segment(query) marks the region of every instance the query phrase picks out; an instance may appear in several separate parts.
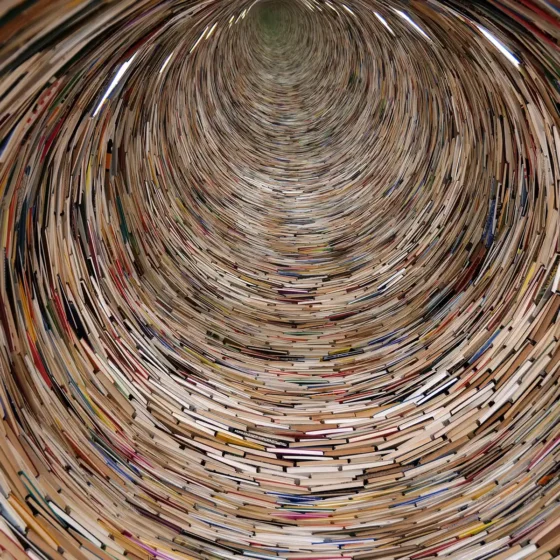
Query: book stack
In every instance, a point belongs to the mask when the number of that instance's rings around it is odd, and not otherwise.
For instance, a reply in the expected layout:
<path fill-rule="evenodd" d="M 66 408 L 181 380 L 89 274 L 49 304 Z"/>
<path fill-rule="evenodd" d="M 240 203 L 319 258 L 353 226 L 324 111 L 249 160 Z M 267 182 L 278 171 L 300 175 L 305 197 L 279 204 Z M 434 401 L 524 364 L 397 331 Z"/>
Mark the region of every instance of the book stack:
<path fill-rule="evenodd" d="M 553 1 L 359 0 L 35 0 L 7 0 L 0 5 L 0 560 L 98 560 L 285 559 L 290 560 L 551 559 L 560 557 L 560 53 L 560 9 Z"/>

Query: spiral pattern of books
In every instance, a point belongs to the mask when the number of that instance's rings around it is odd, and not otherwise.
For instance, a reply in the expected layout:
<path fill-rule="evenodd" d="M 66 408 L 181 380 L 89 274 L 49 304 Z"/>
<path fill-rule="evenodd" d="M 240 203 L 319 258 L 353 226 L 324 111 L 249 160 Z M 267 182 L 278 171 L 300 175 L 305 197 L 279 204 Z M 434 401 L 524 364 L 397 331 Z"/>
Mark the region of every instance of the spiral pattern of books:
<path fill-rule="evenodd" d="M 554 0 L 227 0 L 3 0 L 0 9 L 0 560 L 236 560 L 560 559 L 560 4 Z"/>

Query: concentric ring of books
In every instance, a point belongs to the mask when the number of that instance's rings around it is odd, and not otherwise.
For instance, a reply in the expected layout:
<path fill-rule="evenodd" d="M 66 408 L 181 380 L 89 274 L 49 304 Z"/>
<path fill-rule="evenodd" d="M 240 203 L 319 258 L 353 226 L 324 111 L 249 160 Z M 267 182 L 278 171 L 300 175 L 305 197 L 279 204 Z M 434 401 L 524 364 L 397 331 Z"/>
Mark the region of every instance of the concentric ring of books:
<path fill-rule="evenodd" d="M 274 559 L 552 559 L 560 553 L 560 381 L 559 309 L 560 71 L 558 2 L 545 1 L 250 0 L 72 0 L 3 1 L 0 5 L 0 348 L 0 560 Z"/>

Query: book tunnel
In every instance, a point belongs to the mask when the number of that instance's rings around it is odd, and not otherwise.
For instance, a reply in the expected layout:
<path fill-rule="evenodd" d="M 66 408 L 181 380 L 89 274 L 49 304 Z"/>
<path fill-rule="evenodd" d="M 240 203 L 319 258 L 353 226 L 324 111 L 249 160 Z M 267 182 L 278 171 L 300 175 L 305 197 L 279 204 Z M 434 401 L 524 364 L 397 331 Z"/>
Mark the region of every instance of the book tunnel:
<path fill-rule="evenodd" d="M 0 560 L 559 560 L 560 556 L 560 3 L 552 0 L 2 0 L 0 8 Z"/>

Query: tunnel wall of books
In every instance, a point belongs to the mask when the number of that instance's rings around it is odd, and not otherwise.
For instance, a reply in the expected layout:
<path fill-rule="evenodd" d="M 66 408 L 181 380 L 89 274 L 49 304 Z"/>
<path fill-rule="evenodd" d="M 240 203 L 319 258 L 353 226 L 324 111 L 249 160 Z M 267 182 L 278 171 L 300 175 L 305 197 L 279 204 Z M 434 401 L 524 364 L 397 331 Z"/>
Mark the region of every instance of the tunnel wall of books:
<path fill-rule="evenodd" d="M 0 9 L 0 560 L 421 560 L 552 560 L 560 557 L 560 128 L 560 4 L 553 0 L 3 0 Z"/>

